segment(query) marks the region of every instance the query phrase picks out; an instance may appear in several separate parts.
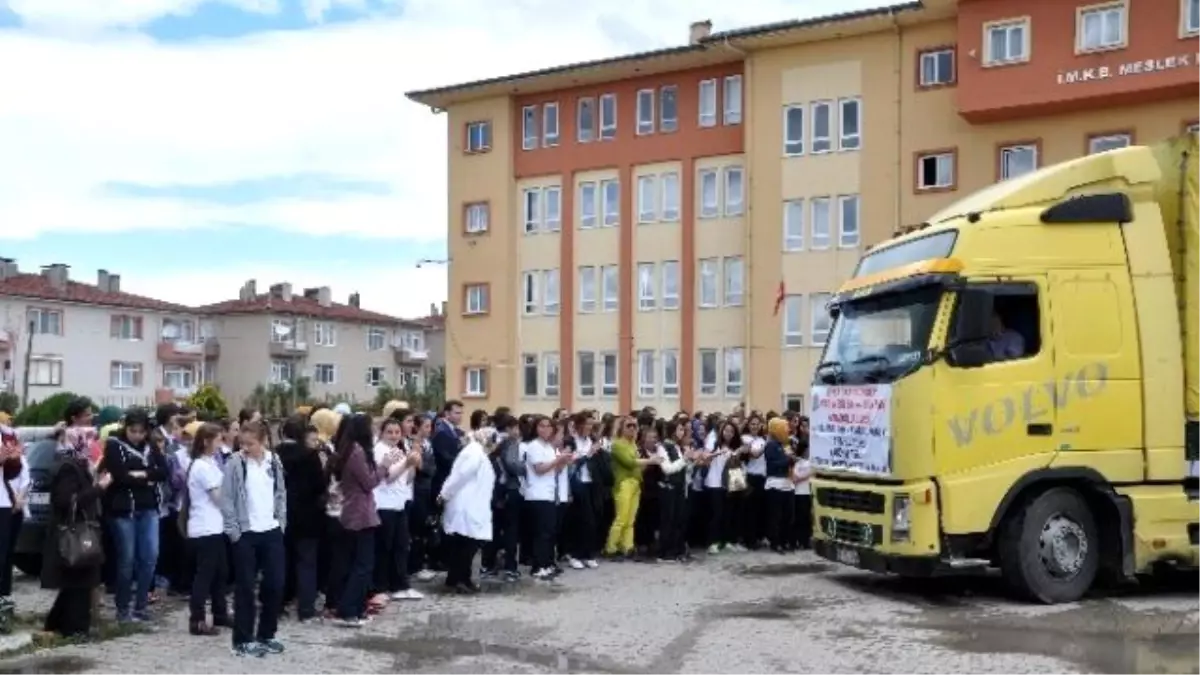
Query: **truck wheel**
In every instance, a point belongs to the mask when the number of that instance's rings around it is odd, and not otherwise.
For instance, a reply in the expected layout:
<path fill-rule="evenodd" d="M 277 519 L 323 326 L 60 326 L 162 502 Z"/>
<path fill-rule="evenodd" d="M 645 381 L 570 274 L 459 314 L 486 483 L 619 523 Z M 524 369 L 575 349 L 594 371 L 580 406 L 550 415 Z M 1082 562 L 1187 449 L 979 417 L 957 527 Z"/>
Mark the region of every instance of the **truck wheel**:
<path fill-rule="evenodd" d="M 1029 599 L 1048 604 L 1077 601 L 1090 589 L 1097 574 L 1101 552 L 1099 537 L 1093 515 L 1087 503 L 1079 493 L 1069 488 L 1059 487 L 1051 489 L 1032 499 L 1008 518 L 1002 531 L 999 546 L 1001 569 L 1008 584 L 1021 595 Z"/>

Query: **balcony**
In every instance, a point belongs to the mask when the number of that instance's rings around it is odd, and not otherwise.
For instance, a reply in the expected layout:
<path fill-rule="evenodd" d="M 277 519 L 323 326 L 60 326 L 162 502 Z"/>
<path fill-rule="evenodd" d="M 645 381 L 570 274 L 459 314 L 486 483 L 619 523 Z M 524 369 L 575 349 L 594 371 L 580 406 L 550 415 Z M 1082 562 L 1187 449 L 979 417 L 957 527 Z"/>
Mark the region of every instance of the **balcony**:
<path fill-rule="evenodd" d="M 397 365 L 411 365 L 415 364 L 419 365 L 425 363 L 429 356 L 428 351 L 424 349 L 419 349 L 401 344 L 397 344 L 393 346 L 395 361 Z"/>
<path fill-rule="evenodd" d="M 273 341 L 269 343 L 269 353 L 271 357 L 282 358 L 301 358 L 307 355 L 308 351 L 307 343 L 302 341 L 293 341 L 279 342 Z"/>
<path fill-rule="evenodd" d="M 207 359 L 215 359 L 219 358 L 221 349 L 219 340 L 213 336 L 208 338 L 204 339 L 204 357 Z"/>
<path fill-rule="evenodd" d="M 157 350 L 158 360 L 164 362 L 193 362 L 202 360 L 206 352 L 205 343 L 179 340 L 163 340 L 158 343 Z"/>

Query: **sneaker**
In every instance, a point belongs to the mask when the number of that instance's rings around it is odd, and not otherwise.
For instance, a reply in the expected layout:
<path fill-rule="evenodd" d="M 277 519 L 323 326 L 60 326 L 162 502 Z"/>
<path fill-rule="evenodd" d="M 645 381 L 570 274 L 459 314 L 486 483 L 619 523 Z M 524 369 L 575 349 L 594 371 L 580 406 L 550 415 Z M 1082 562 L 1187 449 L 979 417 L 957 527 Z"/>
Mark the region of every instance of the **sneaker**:
<path fill-rule="evenodd" d="M 731 549 L 735 552 L 745 552 L 747 551 L 746 547 L 736 543 L 731 546 Z"/>
<path fill-rule="evenodd" d="M 120 624 L 129 624 L 140 623 L 141 621 L 136 614 L 128 612 L 117 612 L 116 621 Z"/>
<path fill-rule="evenodd" d="M 589 569 L 596 569 L 599 567 L 599 563 L 594 559 L 589 559 L 584 561 L 584 565 Z"/>
<path fill-rule="evenodd" d="M 274 654 L 276 655 L 284 653 L 285 647 L 282 643 L 275 639 L 270 639 L 259 642 L 259 644 L 264 651 L 268 654 Z"/>
<path fill-rule="evenodd" d="M 395 592 L 390 595 L 393 600 L 419 600 L 424 599 L 425 595 L 412 588 Z"/>
<path fill-rule="evenodd" d="M 581 561 L 573 557 L 568 557 L 567 560 L 568 565 L 573 569 L 577 570 L 581 570 L 585 569 L 585 564 Z"/>
<path fill-rule="evenodd" d="M 514 583 L 520 581 L 522 574 L 518 571 L 506 571 L 504 573 L 503 580 L 507 583 Z"/>
<path fill-rule="evenodd" d="M 537 580 L 552 580 L 556 574 L 553 568 L 542 568 L 532 573 L 533 578 Z"/>
<path fill-rule="evenodd" d="M 367 625 L 368 621 L 360 617 L 353 618 L 338 618 L 334 620 L 334 624 L 340 627 L 347 628 L 361 628 Z"/>
<path fill-rule="evenodd" d="M 140 622 L 148 622 L 152 620 L 152 616 L 148 609 L 144 609 L 142 610 L 135 610 L 132 615 L 135 621 Z"/>
<path fill-rule="evenodd" d="M 428 569 L 422 569 L 414 576 L 418 581 L 427 582 L 431 581 L 437 578 L 437 573 L 432 570 Z"/>
<path fill-rule="evenodd" d="M 486 568 L 480 569 L 480 579 L 495 579 L 498 575 L 498 571 L 494 569 Z"/>
<path fill-rule="evenodd" d="M 721 550 L 720 546 L 716 544 L 712 544 L 708 549 L 708 553 L 711 555 L 715 555 L 720 554 Z"/>
<path fill-rule="evenodd" d="M 243 643 L 234 645 L 231 650 L 233 655 L 241 657 L 253 657 L 262 658 L 266 656 L 267 652 L 262 646 L 255 642 Z"/>

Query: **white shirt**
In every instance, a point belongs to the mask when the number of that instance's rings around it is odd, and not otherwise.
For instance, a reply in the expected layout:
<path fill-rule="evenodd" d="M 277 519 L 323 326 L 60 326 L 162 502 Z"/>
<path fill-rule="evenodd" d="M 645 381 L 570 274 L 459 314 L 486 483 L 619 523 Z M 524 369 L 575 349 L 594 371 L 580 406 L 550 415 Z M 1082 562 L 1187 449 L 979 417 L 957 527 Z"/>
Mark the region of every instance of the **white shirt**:
<path fill-rule="evenodd" d="M 575 457 L 576 461 L 587 457 L 592 448 L 592 441 L 590 437 L 575 437 L 575 442 L 576 446 L 575 453 Z M 593 481 L 590 475 L 590 470 L 586 462 L 579 465 L 578 477 L 581 483 L 589 484 Z"/>
<path fill-rule="evenodd" d="M 526 469 L 525 476 L 525 499 L 529 501 L 545 501 L 554 502 L 556 495 L 557 471 L 552 471 L 539 475 L 535 469 L 536 465 L 554 462 L 557 453 L 551 444 L 539 438 L 527 444 L 524 452 Z"/>
<path fill-rule="evenodd" d="M 728 461 L 730 455 L 729 451 L 723 449 L 715 453 L 709 465 L 707 473 L 704 480 L 704 487 L 707 489 L 721 489 L 724 487 L 723 482 L 724 469 Z"/>
<path fill-rule="evenodd" d="M 189 470 L 186 487 L 188 492 L 189 508 L 187 520 L 187 537 L 194 538 L 222 534 L 223 530 L 223 518 L 218 504 L 214 501 L 210 491 L 221 487 L 223 480 L 223 473 L 212 457 L 201 457 L 194 461 Z"/>
<path fill-rule="evenodd" d="M 766 439 L 760 436 L 755 436 L 747 434 L 743 436 L 743 444 L 751 448 L 752 454 L 746 465 L 746 473 L 749 475 L 766 476 L 766 462 L 763 453 L 766 443 Z M 753 456 L 753 453 L 759 453 L 757 457 Z"/>
<path fill-rule="evenodd" d="M 795 482 L 794 495 L 811 495 L 811 487 L 809 478 L 811 475 L 811 464 L 808 459 L 798 458 L 793 468 L 793 475 L 799 482 Z"/>
<path fill-rule="evenodd" d="M 266 450 L 261 461 L 256 461 L 245 455 L 247 504 L 250 532 L 267 532 L 281 527 L 274 514 L 274 497 L 273 454 Z"/>
<path fill-rule="evenodd" d="M 20 456 L 21 467 L 20 474 L 9 482 L 14 495 L 21 495 L 27 491 L 31 484 L 31 477 L 29 468 L 25 455 Z M 27 518 L 31 517 L 30 515 L 28 499 L 23 508 L 23 515 Z M 7 491 L 0 491 L 5 493 L 0 501 L 0 505 L 9 500 L 8 499 Z"/>
<path fill-rule="evenodd" d="M 407 467 L 396 479 L 389 480 L 385 477 L 373 491 L 377 510 L 396 511 L 403 511 L 407 502 L 412 499 L 412 483 L 413 475 L 411 467 Z M 382 465 L 386 457 L 398 449 L 380 441 L 374 448 L 374 457 L 377 465 Z"/>
<path fill-rule="evenodd" d="M 704 449 L 709 452 L 715 451 L 717 444 L 717 434 L 715 430 L 709 432 L 705 438 Z"/>

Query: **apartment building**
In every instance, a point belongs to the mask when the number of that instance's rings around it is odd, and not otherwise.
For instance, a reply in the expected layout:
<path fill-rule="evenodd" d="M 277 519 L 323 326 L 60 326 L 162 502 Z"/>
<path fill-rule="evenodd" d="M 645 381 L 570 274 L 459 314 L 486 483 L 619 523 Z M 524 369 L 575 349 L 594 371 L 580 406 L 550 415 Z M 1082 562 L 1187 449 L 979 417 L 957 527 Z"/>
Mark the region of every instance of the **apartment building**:
<path fill-rule="evenodd" d="M 1135 1 L 927 0 L 871 10 L 716 33 L 706 21 L 691 25 L 688 45 L 412 93 L 410 99 L 448 114 L 450 291 L 446 389 L 486 406 L 513 405 L 529 410 L 587 406 L 616 411 L 642 405 L 707 410 L 745 402 L 757 408 L 800 408 L 831 325 L 824 305 L 867 248 L 976 189 L 1065 159 L 1196 129 L 1198 3 L 1194 0 Z"/>
<path fill-rule="evenodd" d="M 427 328 L 420 320 L 405 320 L 362 309 L 358 292 L 350 295 L 346 303 L 334 302 L 329 287 L 309 288 L 295 293 L 290 283 L 276 283 L 260 294 L 256 281 L 250 280 L 239 290 L 239 298 L 199 308 L 202 335 L 220 356 L 207 376 L 219 383 L 229 401 L 243 402 L 259 384 L 290 384 L 302 377 L 308 378 L 314 398 L 341 397 L 356 400 L 373 400 L 380 384 L 403 387 L 410 381 L 422 388 L 432 367 L 426 340 Z"/>
<path fill-rule="evenodd" d="M 195 309 L 120 291 L 120 275 L 99 269 L 94 283 L 72 280 L 67 264 L 51 264 L 37 273 L 22 272 L 14 259 L 0 259 L 0 389 L 24 396 L 37 401 L 63 391 L 84 392 L 103 405 L 145 405 L 164 397 L 187 396 L 203 377 L 205 359 L 214 355 L 211 346 L 198 338 Z"/>

